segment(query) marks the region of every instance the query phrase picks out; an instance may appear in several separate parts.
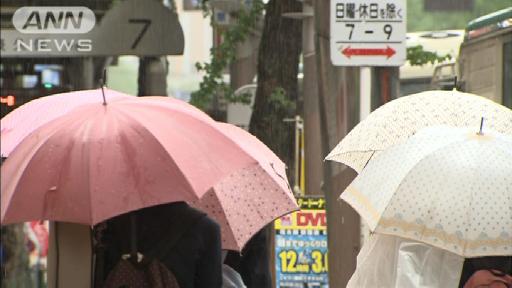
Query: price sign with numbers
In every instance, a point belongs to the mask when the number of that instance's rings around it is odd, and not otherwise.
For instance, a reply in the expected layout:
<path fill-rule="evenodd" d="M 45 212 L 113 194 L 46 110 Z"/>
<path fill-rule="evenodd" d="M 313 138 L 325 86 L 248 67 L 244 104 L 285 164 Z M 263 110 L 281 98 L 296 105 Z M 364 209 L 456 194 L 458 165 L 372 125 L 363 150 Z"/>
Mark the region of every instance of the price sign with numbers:
<path fill-rule="evenodd" d="M 355 0 L 331 0 L 330 31 L 331 37 L 330 41 L 331 61 L 335 66 L 400 66 L 406 61 L 406 49 L 405 45 L 406 35 L 406 7 L 405 0 L 387 0 L 383 1 Z"/>
<path fill-rule="evenodd" d="M 328 288 L 328 257 L 326 216 L 325 211 L 325 198 L 302 197 L 297 199 L 301 210 L 284 216 L 275 221 L 275 229 L 276 233 L 275 237 L 276 275 L 276 288 L 307 287 L 311 287 Z"/>

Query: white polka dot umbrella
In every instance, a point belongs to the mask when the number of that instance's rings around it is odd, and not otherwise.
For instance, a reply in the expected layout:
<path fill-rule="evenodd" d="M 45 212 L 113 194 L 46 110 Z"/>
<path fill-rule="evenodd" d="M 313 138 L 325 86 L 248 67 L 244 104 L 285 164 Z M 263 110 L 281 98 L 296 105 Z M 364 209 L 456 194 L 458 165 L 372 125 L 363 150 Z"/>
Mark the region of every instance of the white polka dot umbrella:
<path fill-rule="evenodd" d="M 466 129 L 442 126 L 425 128 L 405 142 L 389 149 L 376 156 L 341 195 L 341 199 L 349 203 L 366 221 L 372 231 L 417 240 L 455 253 L 465 257 L 501 255 L 512 255 L 512 137 L 486 130 L 484 124 L 484 134 L 480 135 Z"/>
<path fill-rule="evenodd" d="M 358 172 L 362 170 L 371 158 L 389 147 L 405 141 L 417 131 L 425 127 L 437 125 L 447 125 L 459 127 L 474 127 L 479 125 L 481 117 L 486 117 L 486 128 L 502 133 L 512 135 L 512 110 L 477 95 L 453 91 L 427 91 L 394 100 L 378 108 L 352 130 L 329 154 L 325 159 L 344 163 Z"/>

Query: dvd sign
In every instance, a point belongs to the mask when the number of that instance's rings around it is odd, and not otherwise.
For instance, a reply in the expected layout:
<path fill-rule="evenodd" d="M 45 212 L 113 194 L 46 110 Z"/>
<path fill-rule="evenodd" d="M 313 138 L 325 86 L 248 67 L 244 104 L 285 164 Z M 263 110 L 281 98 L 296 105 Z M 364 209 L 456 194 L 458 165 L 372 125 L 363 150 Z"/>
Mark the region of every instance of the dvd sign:
<path fill-rule="evenodd" d="M 325 226 L 327 225 L 325 212 L 319 212 L 312 210 L 314 211 L 303 211 L 297 212 L 296 216 L 297 226 L 301 227 L 306 226 Z"/>
<path fill-rule="evenodd" d="M 80 6 L 27 6 L 17 9 L 14 14 L 12 21 L 14 26 L 20 33 L 29 34 L 82 34 L 87 33 L 93 29 L 96 23 L 96 17 L 92 10 L 86 7 Z"/>

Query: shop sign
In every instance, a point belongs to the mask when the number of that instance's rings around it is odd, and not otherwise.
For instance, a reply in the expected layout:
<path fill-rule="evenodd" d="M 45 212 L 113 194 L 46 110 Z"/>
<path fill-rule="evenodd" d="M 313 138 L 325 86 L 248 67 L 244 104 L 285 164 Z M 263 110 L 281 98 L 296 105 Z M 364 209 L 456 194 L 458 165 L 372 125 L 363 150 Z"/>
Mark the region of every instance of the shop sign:
<path fill-rule="evenodd" d="M 301 210 L 295 212 L 282 217 L 275 221 L 275 229 L 276 233 L 275 237 L 276 273 L 276 288 L 304 287 L 315 288 L 328 288 L 328 262 L 327 229 L 324 198 L 316 198 L 302 197 L 297 200 Z"/>

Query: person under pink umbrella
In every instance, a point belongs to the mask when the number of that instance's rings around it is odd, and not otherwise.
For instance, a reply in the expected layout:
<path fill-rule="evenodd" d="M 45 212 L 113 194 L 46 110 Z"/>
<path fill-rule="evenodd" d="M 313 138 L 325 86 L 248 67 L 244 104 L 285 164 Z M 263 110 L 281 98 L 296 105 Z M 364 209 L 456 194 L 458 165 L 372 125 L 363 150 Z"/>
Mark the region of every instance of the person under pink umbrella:
<path fill-rule="evenodd" d="M 295 200 L 282 173 L 277 172 L 280 164 L 260 160 L 262 155 L 248 149 L 220 129 L 212 119 L 196 112 L 185 104 L 154 97 L 124 99 L 108 102 L 108 89 L 104 100 L 80 105 L 43 123 L 35 129 L 24 130 L 26 137 L 19 137 L 20 142 L 14 146 L 2 168 L 2 205 L 2 225 L 21 221 L 45 219 L 94 225 L 108 219 L 124 213 L 161 204 L 183 201 L 193 203 L 212 191 L 210 199 L 226 199 L 237 196 L 231 192 L 237 184 L 246 183 L 278 193 L 263 206 L 268 211 L 273 211 L 279 216 L 297 208 Z M 252 230 L 243 230 L 240 239 L 249 239 Z M 244 199 L 249 202 L 252 189 L 248 189 Z M 274 216 L 266 215 L 260 220 L 270 222 Z M 255 223 L 251 229 L 256 229 L 264 223 Z M 14 130 L 3 130 L 7 133 L 14 133 Z"/>

